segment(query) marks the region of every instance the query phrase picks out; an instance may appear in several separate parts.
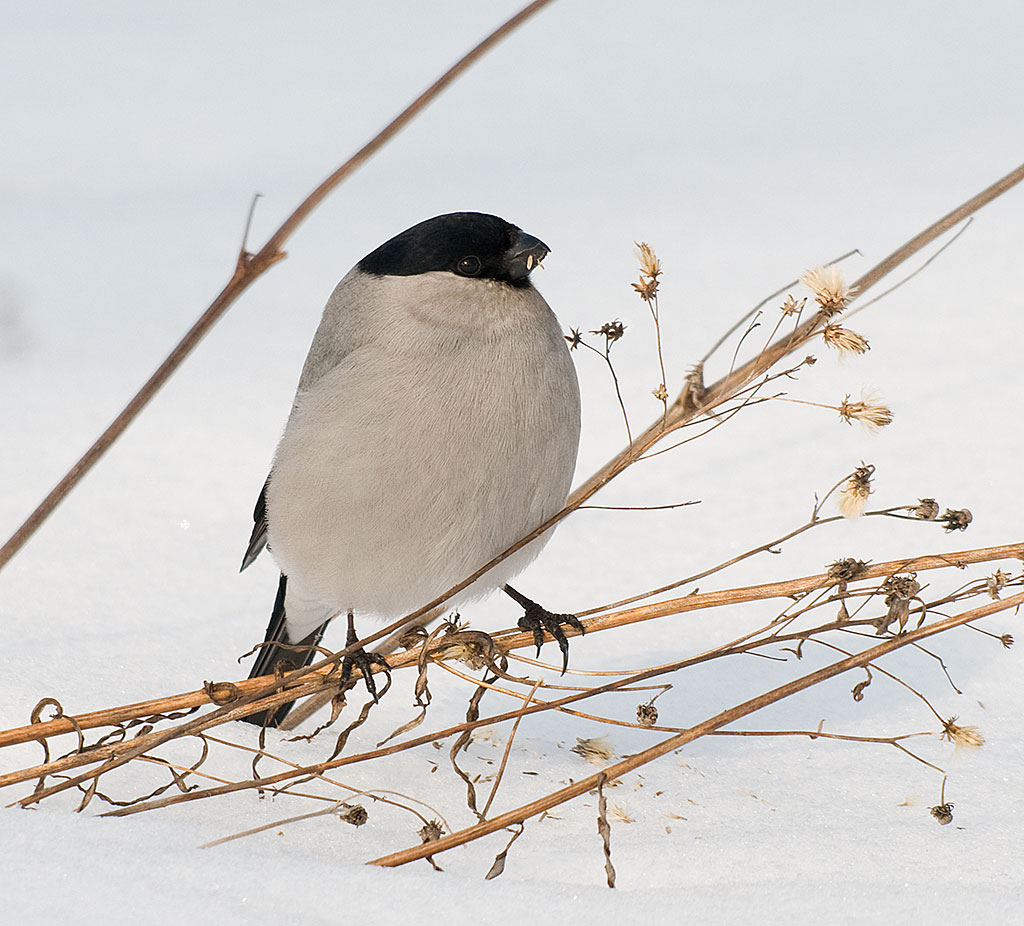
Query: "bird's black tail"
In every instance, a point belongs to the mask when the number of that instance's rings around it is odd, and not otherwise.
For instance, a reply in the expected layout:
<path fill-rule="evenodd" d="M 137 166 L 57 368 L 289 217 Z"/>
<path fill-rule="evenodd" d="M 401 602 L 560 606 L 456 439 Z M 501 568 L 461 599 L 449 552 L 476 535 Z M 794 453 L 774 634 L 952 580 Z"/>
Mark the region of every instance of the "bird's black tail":
<path fill-rule="evenodd" d="M 286 672 L 309 665 L 315 658 L 319 644 L 328 622 L 322 624 L 301 641 L 290 641 L 286 627 L 285 602 L 287 579 L 282 573 L 278 590 L 264 642 L 249 673 L 249 678 L 275 674 L 279 667 Z M 242 718 L 247 722 L 262 726 L 277 727 L 282 721 L 295 702 L 288 702 L 277 708 L 261 711 Z"/>

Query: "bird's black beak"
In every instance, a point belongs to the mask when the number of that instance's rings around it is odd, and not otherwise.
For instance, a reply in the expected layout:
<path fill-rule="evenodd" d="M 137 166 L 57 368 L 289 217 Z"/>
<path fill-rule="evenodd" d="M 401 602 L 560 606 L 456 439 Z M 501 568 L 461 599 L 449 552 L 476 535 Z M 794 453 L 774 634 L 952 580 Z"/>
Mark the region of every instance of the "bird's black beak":
<path fill-rule="evenodd" d="M 540 266 L 541 262 L 548 254 L 550 250 L 542 241 L 518 229 L 514 240 L 505 255 L 505 260 L 508 271 L 513 280 L 524 280 L 535 267 Z"/>

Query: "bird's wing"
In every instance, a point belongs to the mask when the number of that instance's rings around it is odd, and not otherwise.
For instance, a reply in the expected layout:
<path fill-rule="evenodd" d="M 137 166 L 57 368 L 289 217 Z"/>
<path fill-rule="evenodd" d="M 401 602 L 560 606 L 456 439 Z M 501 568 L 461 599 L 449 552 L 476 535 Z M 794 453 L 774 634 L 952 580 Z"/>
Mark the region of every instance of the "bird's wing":
<path fill-rule="evenodd" d="M 243 558 L 240 571 L 245 569 L 251 564 L 267 545 L 266 497 L 269 480 L 268 476 L 255 506 L 253 514 L 254 524 L 247 549 Z"/>

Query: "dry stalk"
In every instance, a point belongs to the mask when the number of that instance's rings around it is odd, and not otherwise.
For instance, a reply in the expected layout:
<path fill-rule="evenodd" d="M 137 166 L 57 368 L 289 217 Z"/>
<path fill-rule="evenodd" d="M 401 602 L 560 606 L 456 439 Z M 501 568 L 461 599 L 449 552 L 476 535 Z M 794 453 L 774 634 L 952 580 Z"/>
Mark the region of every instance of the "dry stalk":
<path fill-rule="evenodd" d="M 655 745 L 607 767 L 601 771 L 527 804 L 438 839 L 429 845 L 429 854 L 435 855 L 512 825 L 517 824 L 597 788 L 601 781 L 620 777 L 728 724 L 799 692 L 855 668 L 864 667 L 898 649 L 974 620 L 1008 609 L 1024 605 L 1024 592 L 1005 599 L 992 601 L 964 613 L 947 617 L 898 637 L 890 638 L 865 651 L 851 656 L 771 690 L 722 712 L 683 732 L 670 737 Z M 367 864 L 395 867 L 426 856 L 422 846 L 415 846 L 375 859 Z"/>
<path fill-rule="evenodd" d="M 796 579 L 696 594 L 588 618 L 584 621 L 588 634 L 625 626 L 639 622 L 713 608 L 775 598 L 798 599 L 814 591 L 835 587 L 836 579 L 827 572 Z M 165 715 L 170 712 L 203 707 L 214 703 L 209 688 L 74 716 L 65 716 L 0 732 L 0 747 L 30 742 L 41 742 L 51 737 Z M 917 572 L 1013 559 L 1024 561 L 1023 542 L 978 549 L 913 557 L 867 565 L 858 576 L 859 580 L 880 579 L 899 572 Z M 123 743 L 72 755 L 51 765 L 56 772 L 110 758 L 123 750 Z M 533 647 L 534 643 L 531 632 L 505 631 L 493 635 L 495 642 L 505 651 Z M 313 693 L 323 684 L 319 680 L 294 687 L 256 703 L 271 705 Z M 0 776 L 0 787 L 37 777 L 49 766 L 38 766 L 32 769 Z M 419 665 L 420 649 L 416 648 L 391 658 L 393 671 Z M 247 679 L 232 683 L 243 695 L 266 690 L 265 679 Z M 235 701 L 221 707 L 218 722 L 224 723 L 254 709 L 250 700 L 243 711 L 230 710 Z M 331 665 L 320 668 L 312 667 L 303 674 L 313 676 L 330 672 Z M 158 745 L 156 733 L 139 738 L 147 741 L 145 751 Z M 190 735 L 198 731 L 191 729 L 177 731 L 176 736 Z"/>

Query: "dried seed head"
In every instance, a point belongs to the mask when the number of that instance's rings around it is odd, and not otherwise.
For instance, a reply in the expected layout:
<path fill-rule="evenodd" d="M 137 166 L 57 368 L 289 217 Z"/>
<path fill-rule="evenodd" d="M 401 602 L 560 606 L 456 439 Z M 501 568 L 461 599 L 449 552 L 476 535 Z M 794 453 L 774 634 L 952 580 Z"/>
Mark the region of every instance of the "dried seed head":
<path fill-rule="evenodd" d="M 650 302 L 657 297 L 659 282 L 658 278 L 662 272 L 660 263 L 653 250 L 646 242 L 635 243 L 635 253 L 640 263 L 641 274 L 639 283 L 630 284 L 645 302 Z"/>
<path fill-rule="evenodd" d="M 655 279 L 663 273 L 660 261 L 656 256 L 651 246 L 645 242 L 635 242 L 635 254 L 640 263 L 640 268 L 642 275 Z"/>
<path fill-rule="evenodd" d="M 641 277 L 640 283 L 631 283 L 632 288 L 638 293 L 643 301 L 648 302 L 656 299 L 659 282 L 657 279 Z"/>
<path fill-rule="evenodd" d="M 919 594 L 921 587 L 913 573 L 906 575 L 893 575 L 886 578 L 881 587 L 881 591 L 886 595 L 884 601 L 888 609 L 887 613 L 881 616 L 872 622 L 878 635 L 884 634 L 892 623 L 897 622 L 899 626 L 899 632 L 903 631 L 909 618 L 910 602 Z"/>
<path fill-rule="evenodd" d="M 919 499 L 919 504 L 911 509 L 912 514 L 917 518 L 927 520 L 933 520 L 938 516 L 939 510 L 939 506 L 934 498 Z"/>
<path fill-rule="evenodd" d="M 828 576 L 843 582 L 847 582 L 855 580 L 867 568 L 867 562 L 851 558 L 844 558 L 835 561 L 829 565 L 827 572 Z"/>
<path fill-rule="evenodd" d="M 616 320 L 604 324 L 599 328 L 590 332 L 604 336 L 608 344 L 610 344 L 618 340 L 623 336 L 625 328 L 624 324 L 620 320 Z"/>
<path fill-rule="evenodd" d="M 438 840 L 445 833 L 442 824 L 436 820 L 431 820 L 424 825 L 417 833 L 421 838 L 422 843 L 426 843 Z"/>
<path fill-rule="evenodd" d="M 571 748 L 572 752 L 582 757 L 592 764 L 600 765 L 616 757 L 616 752 L 610 742 L 603 736 L 589 738 L 577 738 L 577 744 Z"/>
<path fill-rule="evenodd" d="M 826 324 L 822 331 L 822 338 L 828 346 L 834 347 L 842 353 L 849 353 L 864 354 L 870 349 L 868 341 L 861 335 L 838 324 Z"/>
<path fill-rule="evenodd" d="M 937 820 L 940 825 L 946 825 L 952 822 L 953 816 L 952 811 L 955 805 L 951 802 L 930 807 L 930 814 Z"/>
<path fill-rule="evenodd" d="M 807 270 L 800 278 L 800 282 L 814 293 L 816 300 L 824 313 L 830 316 L 846 308 L 857 291 L 844 283 L 839 268 L 834 265 Z"/>
<path fill-rule="evenodd" d="M 957 510 L 947 509 L 939 519 L 945 523 L 945 531 L 950 532 L 957 530 L 965 531 L 973 519 L 972 513 L 967 509 L 961 509 Z"/>
<path fill-rule="evenodd" d="M 785 316 L 790 316 L 799 314 L 802 310 L 806 302 L 806 298 L 802 299 L 798 302 L 790 293 L 780 307 L 780 312 Z"/>
<path fill-rule="evenodd" d="M 876 431 L 892 423 L 893 419 L 893 413 L 888 407 L 882 404 L 883 400 L 873 392 L 862 393 L 860 401 L 850 402 L 850 395 L 846 396 L 838 409 L 841 418 L 849 424 L 856 420 L 860 422 L 868 431 Z"/>
<path fill-rule="evenodd" d="M 954 716 L 942 722 L 943 730 L 941 738 L 953 743 L 956 750 L 965 749 L 976 749 L 981 747 L 986 741 L 976 726 L 955 724 L 958 718 Z"/>
<path fill-rule="evenodd" d="M 579 329 L 570 328 L 570 334 L 565 336 L 565 340 L 568 342 L 569 350 L 576 350 L 582 342 L 582 335 Z"/>
<path fill-rule="evenodd" d="M 658 400 L 663 402 L 667 400 L 668 396 L 668 392 L 664 384 L 662 382 L 656 389 L 652 390 L 652 395 Z"/>
<path fill-rule="evenodd" d="M 1002 590 L 1006 587 L 1010 579 L 1010 575 L 997 569 L 995 573 L 986 579 L 986 590 L 992 599 L 998 599 Z"/>
<path fill-rule="evenodd" d="M 1014 638 L 1012 634 L 1008 633 L 1005 633 L 1000 636 L 1000 641 L 1004 648 L 1009 649 L 1013 646 L 1014 642 Z"/>
<path fill-rule="evenodd" d="M 887 577 L 882 585 L 881 591 L 886 593 L 885 603 L 889 604 L 894 599 L 910 600 L 919 594 L 921 587 L 914 573 L 904 575 L 892 575 Z"/>
<path fill-rule="evenodd" d="M 368 819 L 368 813 L 364 806 L 358 805 L 344 805 L 339 815 L 340 820 L 357 827 L 365 824 Z"/>
<path fill-rule="evenodd" d="M 637 721 L 641 726 L 648 727 L 652 726 L 656 724 L 659 716 L 657 707 L 652 703 L 645 703 L 637 706 L 636 713 Z"/>
<path fill-rule="evenodd" d="M 853 473 L 840 491 L 839 500 L 839 508 L 845 518 L 854 519 L 862 516 L 868 498 L 872 491 L 871 479 L 875 469 L 874 465 L 861 465 Z"/>

